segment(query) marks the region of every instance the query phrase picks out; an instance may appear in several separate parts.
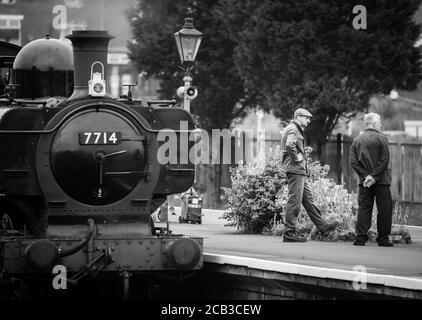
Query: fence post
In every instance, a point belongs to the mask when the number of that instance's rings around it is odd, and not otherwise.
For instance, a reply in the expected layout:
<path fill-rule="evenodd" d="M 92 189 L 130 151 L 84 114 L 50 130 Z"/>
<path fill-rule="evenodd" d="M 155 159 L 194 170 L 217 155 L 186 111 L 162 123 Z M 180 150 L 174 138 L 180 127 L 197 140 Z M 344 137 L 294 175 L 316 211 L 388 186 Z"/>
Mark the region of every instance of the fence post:
<path fill-rule="evenodd" d="M 401 206 L 402 199 L 404 190 L 403 189 L 403 180 L 402 182 L 403 174 L 403 161 L 402 148 L 401 141 L 400 137 L 397 137 L 397 167 L 398 171 L 397 176 L 397 181 L 398 185 L 397 187 L 398 191 L 397 200 L 399 206 Z"/>
<path fill-rule="evenodd" d="M 405 183 L 406 183 L 404 175 L 405 158 L 405 148 L 403 144 L 401 143 L 404 141 L 401 141 L 400 146 L 400 162 L 401 166 L 400 167 L 401 183 L 402 185 L 401 190 L 401 202 L 405 202 L 406 196 Z M 400 139 L 402 139 L 401 137 Z"/>
<path fill-rule="evenodd" d="M 338 133 L 336 137 L 336 156 L 337 176 L 337 182 L 338 184 L 342 184 L 342 154 L 343 156 L 342 149 L 342 134 L 340 133 Z"/>

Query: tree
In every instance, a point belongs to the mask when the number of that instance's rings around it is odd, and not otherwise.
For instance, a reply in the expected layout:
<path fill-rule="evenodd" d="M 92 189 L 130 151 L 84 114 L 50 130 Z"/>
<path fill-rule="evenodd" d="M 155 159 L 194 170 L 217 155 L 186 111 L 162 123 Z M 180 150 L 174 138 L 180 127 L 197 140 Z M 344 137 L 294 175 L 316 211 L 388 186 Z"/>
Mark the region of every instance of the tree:
<path fill-rule="evenodd" d="M 191 111 L 197 120 L 200 128 L 207 130 L 216 129 L 230 128 L 234 119 L 244 116 L 247 108 L 253 106 L 254 95 L 244 91 L 241 78 L 234 62 L 234 54 L 235 43 L 230 32 L 225 27 L 222 20 L 221 9 L 217 0 L 198 0 L 191 2 L 192 15 L 195 27 L 204 34 L 197 58 L 198 63 L 193 73 L 193 85 L 197 86 L 199 93 L 197 98 L 192 102 Z M 140 71 L 146 72 L 148 76 L 154 76 L 161 81 L 160 98 L 176 98 L 176 89 L 183 84 L 182 80 L 184 73 L 179 66 L 180 62 L 173 34 L 182 28 L 187 11 L 188 3 L 182 0 L 138 0 L 136 10 L 130 13 L 131 23 L 135 39 L 134 43 L 129 44 L 130 56 Z M 219 202 L 220 194 L 219 166 L 211 165 L 204 165 L 203 169 L 207 172 L 208 187 L 206 201 L 210 203 Z"/>
<path fill-rule="evenodd" d="M 224 0 L 227 29 L 236 35 L 235 62 L 242 78 L 246 89 L 257 90 L 257 100 L 260 106 L 267 110 L 274 110 L 275 115 L 285 121 L 291 119 L 295 109 L 299 107 L 308 108 L 314 115 L 313 121 L 307 131 L 319 156 L 332 131 L 342 116 L 350 117 L 367 108 L 371 97 L 377 94 L 388 94 L 393 88 L 409 90 L 414 89 L 421 79 L 420 62 L 420 51 L 413 46 L 420 33 L 419 26 L 414 23 L 412 18 L 419 5 L 421 0 L 364 0 L 357 2 L 349 0 L 248 0 L 244 1 Z M 356 30 L 352 23 L 357 14 L 353 13 L 353 7 L 358 4 L 363 5 L 367 11 L 367 29 Z"/>
<path fill-rule="evenodd" d="M 235 64 L 233 53 L 236 44 L 228 30 L 224 28 L 218 2 L 214 0 L 198 0 L 191 3 L 195 27 L 204 34 L 203 40 L 196 59 L 198 62 L 193 75 L 193 84 L 198 87 L 199 95 L 193 102 L 191 108 L 192 113 L 197 116 L 201 128 L 206 130 L 215 129 L 230 128 L 234 119 L 243 116 L 247 108 L 253 105 L 254 96 L 244 92 L 243 85 Z M 176 98 L 176 89 L 183 84 L 182 80 L 184 73 L 179 66 L 180 62 L 173 34 L 182 28 L 188 5 L 184 0 L 138 0 L 136 10 L 131 13 L 131 23 L 136 43 L 129 44 L 130 56 L 140 71 L 146 72 L 148 76 L 154 76 L 161 80 L 161 89 L 160 94 L 162 98 Z"/>

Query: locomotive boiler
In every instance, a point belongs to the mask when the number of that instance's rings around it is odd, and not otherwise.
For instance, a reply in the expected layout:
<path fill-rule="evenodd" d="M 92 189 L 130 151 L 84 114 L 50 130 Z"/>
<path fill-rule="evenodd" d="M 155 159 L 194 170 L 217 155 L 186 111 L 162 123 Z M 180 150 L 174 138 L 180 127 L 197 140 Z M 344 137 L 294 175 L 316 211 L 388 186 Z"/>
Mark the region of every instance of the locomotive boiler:
<path fill-rule="evenodd" d="M 13 277 L 50 274 L 57 265 L 66 268 L 68 279 L 77 280 L 87 275 L 123 275 L 126 280 L 129 273 L 156 272 L 184 272 L 202 268 L 202 239 L 173 234 L 164 228 L 156 228 L 150 216 L 166 199 L 167 195 L 183 192 L 194 183 L 194 165 L 189 161 L 182 161 L 179 150 L 176 162 L 164 163 L 158 159 L 157 153 L 165 142 L 158 139 L 159 132 L 172 131 L 177 137 L 177 146 L 184 130 L 190 133 L 195 127 L 190 114 L 181 108 L 175 108 L 172 101 L 150 101 L 145 105 L 129 96 L 117 100 L 107 93 L 107 50 L 110 37 L 106 31 L 75 31 L 66 37 L 72 41 L 72 47 L 64 42 L 48 37 L 33 41 L 21 49 L 14 60 L 12 77 L 7 86 L 7 92 L 0 100 L 0 257 L 1 280 L 8 275 Z M 187 122 L 187 129 L 181 130 L 180 122 Z"/>

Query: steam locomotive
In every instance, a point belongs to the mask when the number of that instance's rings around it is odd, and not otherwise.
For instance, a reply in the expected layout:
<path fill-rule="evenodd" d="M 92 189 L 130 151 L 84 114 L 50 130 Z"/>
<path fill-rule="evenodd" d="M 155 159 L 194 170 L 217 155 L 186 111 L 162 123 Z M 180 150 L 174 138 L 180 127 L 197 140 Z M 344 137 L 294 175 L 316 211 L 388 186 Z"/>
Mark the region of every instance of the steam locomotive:
<path fill-rule="evenodd" d="M 5 66 L 13 61 L 13 68 L 5 93 L 0 99 L 0 241 L 0 282 L 9 277 L 50 275 L 57 265 L 66 267 L 68 281 L 76 281 L 82 277 L 102 274 L 121 275 L 127 280 L 129 273 L 156 272 L 184 272 L 202 268 L 202 239 L 174 234 L 163 228 L 155 228 L 151 215 L 166 199 L 167 195 L 183 192 L 194 183 L 194 164 L 181 161 L 179 151 L 176 163 L 161 163 L 157 157 L 158 149 L 164 144 L 156 136 L 165 129 L 176 133 L 178 146 L 181 138 L 180 121 L 186 121 L 189 133 L 196 128 L 189 113 L 182 109 L 173 107 L 174 101 L 148 101 L 146 106 L 128 96 L 118 99 L 112 98 L 106 91 L 108 43 L 112 37 L 105 31 L 75 31 L 67 37 L 73 45 L 48 37 L 31 42 L 18 51 L 16 58 L 1 52 L 0 62 Z"/>

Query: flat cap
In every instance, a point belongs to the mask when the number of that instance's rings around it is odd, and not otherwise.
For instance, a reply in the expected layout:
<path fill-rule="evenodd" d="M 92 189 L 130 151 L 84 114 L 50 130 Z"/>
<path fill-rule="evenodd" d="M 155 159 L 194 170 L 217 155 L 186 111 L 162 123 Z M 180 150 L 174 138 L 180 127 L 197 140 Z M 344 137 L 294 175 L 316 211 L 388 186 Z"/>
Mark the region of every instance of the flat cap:
<path fill-rule="evenodd" d="M 294 113 L 295 118 L 297 116 L 302 116 L 311 117 L 313 116 L 310 112 L 303 108 L 298 108 Z"/>

